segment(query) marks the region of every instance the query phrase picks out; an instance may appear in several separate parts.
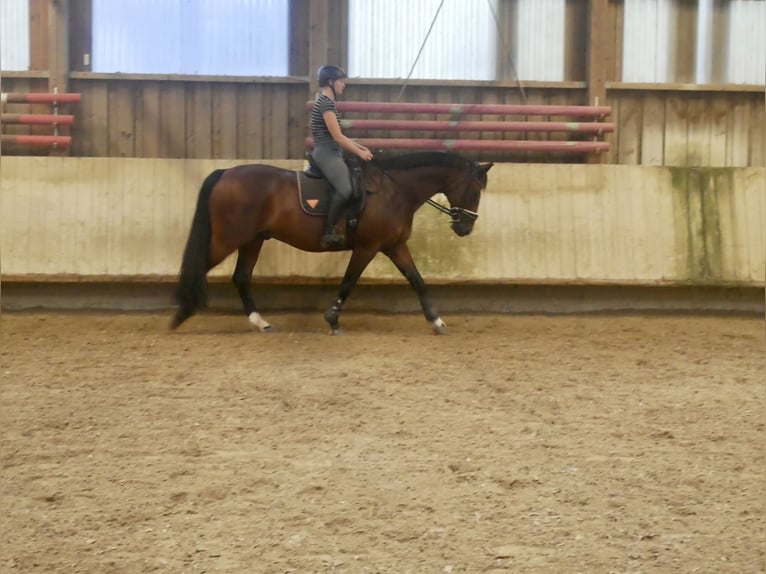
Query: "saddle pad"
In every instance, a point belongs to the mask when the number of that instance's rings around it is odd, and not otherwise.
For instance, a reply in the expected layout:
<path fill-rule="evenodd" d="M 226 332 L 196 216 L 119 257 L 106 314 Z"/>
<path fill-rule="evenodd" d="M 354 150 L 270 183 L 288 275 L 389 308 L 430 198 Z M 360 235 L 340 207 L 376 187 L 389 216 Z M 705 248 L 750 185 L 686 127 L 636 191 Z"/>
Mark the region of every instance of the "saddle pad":
<path fill-rule="evenodd" d="M 319 179 L 306 176 L 304 172 L 296 172 L 298 190 L 300 205 L 304 212 L 310 215 L 326 215 L 328 211 L 330 200 L 331 188 L 326 179 Z"/>

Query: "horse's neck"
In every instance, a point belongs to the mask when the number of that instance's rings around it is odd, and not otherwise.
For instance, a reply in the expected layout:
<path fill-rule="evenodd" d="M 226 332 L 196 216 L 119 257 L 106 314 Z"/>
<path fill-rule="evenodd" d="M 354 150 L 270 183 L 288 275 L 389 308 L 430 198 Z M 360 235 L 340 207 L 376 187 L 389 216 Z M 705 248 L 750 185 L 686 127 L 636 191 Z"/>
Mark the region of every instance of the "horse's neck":
<path fill-rule="evenodd" d="M 393 176 L 398 183 L 399 192 L 407 196 L 413 202 L 415 210 L 434 195 L 445 190 L 448 187 L 449 177 L 446 173 L 441 177 L 435 177 L 424 172 L 419 172 L 417 168 L 405 171 Z"/>

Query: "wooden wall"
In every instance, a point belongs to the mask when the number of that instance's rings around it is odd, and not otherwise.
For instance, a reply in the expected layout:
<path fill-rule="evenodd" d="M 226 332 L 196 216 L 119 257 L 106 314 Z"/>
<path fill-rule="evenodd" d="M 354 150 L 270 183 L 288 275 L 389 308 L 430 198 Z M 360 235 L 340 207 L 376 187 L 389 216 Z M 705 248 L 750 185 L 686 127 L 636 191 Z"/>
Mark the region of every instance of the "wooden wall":
<path fill-rule="evenodd" d="M 30 72 L 4 72 L 1 85 L 4 92 L 51 91 L 54 87 L 82 93 L 82 103 L 61 109 L 63 113 L 75 113 L 72 149 L 54 151 L 79 157 L 110 157 L 266 160 L 302 159 L 308 120 L 302 103 L 311 97 L 316 63 L 347 61 L 348 0 L 289 0 L 290 24 L 289 78 L 250 78 L 92 74 L 87 56 L 91 50 L 92 0 L 30 0 Z M 505 0 L 498 5 L 499 35 L 504 39 L 497 82 L 411 81 L 402 93 L 403 80 L 351 80 L 346 99 L 374 101 L 587 104 L 596 96 L 612 106 L 616 132 L 608 136 L 612 150 L 595 158 L 561 154 L 473 153 L 475 159 L 512 162 L 581 163 L 586 161 L 630 165 L 737 167 L 766 165 L 766 123 L 763 86 L 696 86 L 692 84 L 622 84 L 621 73 L 624 9 L 622 0 L 566 0 L 565 38 L 561 41 L 566 54 L 565 82 L 523 82 L 523 94 L 512 73 L 515 0 Z M 690 41 L 696 20 L 696 3 L 675 0 L 673 14 L 680 32 L 671 57 L 677 81 L 687 81 L 696 46 Z M 459 133 L 462 138 L 563 139 L 564 135 L 475 133 Z M 50 134 L 50 127 L 3 126 L 4 133 Z M 48 149 L 3 146 L 7 155 L 48 155 Z M 5 110 L 12 113 L 47 113 L 48 107 L 13 104 Z M 446 137 L 442 134 L 395 132 L 402 136 Z M 487 119 L 519 119 L 494 116 Z M 392 135 L 377 131 L 377 137 Z"/>
<path fill-rule="evenodd" d="M 706 89 L 693 86 L 665 89 L 658 85 L 650 89 L 616 83 L 608 92 L 608 103 L 613 107 L 613 119 L 616 124 L 615 132 L 609 138 L 612 143 L 607 162 L 619 164 L 728 167 L 766 166 L 766 107 L 763 90 L 727 89 Z"/>
<path fill-rule="evenodd" d="M 82 157 L 142 157 L 208 159 L 302 159 L 308 116 L 303 106 L 311 93 L 304 78 L 238 79 L 174 77 L 166 78 L 75 73 L 69 89 L 82 93 L 82 103 L 61 110 L 75 114 L 71 155 Z M 766 166 L 766 118 L 763 92 L 741 88 L 699 90 L 692 86 L 642 87 L 612 83 L 607 86 L 607 104 L 612 106 L 616 132 L 607 137 L 612 149 L 600 159 L 606 164 L 733 167 Z M 406 87 L 400 99 L 401 82 L 350 81 L 346 99 L 369 101 L 399 101 L 458 103 L 529 103 L 582 105 L 588 102 L 584 83 L 526 85 L 524 100 L 514 83 L 416 82 Z M 472 156 L 482 160 L 525 162 L 583 162 L 583 157 L 559 154 L 531 154 L 484 152 Z M 3 78 L 3 91 L 45 91 L 43 78 L 13 75 Z M 563 139 L 564 135 L 461 132 L 460 138 Z M 47 107 L 11 103 L 6 111 L 47 113 Z M 48 133 L 45 127 L 5 126 L 4 133 Z M 443 134 L 395 132 L 398 137 L 447 137 Z M 8 150 L 4 152 L 11 155 L 36 153 L 26 148 Z M 406 119 L 413 115 L 397 114 L 390 117 Z M 487 119 L 519 119 L 488 115 Z M 389 135 L 382 131 L 373 133 L 380 138 Z M 362 114 L 350 114 L 346 117 L 366 117 Z"/>
<path fill-rule="evenodd" d="M 306 83 L 281 80 L 269 83 L 246 81 L 132 80 L 91 79 L 72 81 L 73 89 L 82 92 L 87 104 L 74 132 L 73 155 L 99 157 L 230 158 L 244 159 L 301 157 L 305 132 L 303 106 L 306 99 Z"/>
<path fill-rule="evenodd" d="M 763 286 L 766 254 L 766 193 L 766 168 L 699 169 L 616 165 L 580 165 L 500 164 L 491 169 L 488 188 L 483 197 L 474 234 L 460 239 L 451 232 L 446 218 L 426 205 L 417 214 L 410 246 L 423 276 L 430 282 L 456 282 L 673 285 L 677 284 Z M 177 274 L 200 183 L 213 168 L 230 166 L 228 161 L 161 159 L 4 157 L 0 212 L 4 280 L 138 280 L 145 278 L 172 280 Z M 256 268 L 256 279 L 294 280 L 340 278 L 349 254 L 309 254 L 269 241 Z M 380 255 L 365 275 L 366 280 L 401 281 L 397 270 Z M 214 277 L 227 278 L 233 270 L 232 257 L 213 272 Z M 301 169 L 302 160 L 274 162 L 283 167 Z"/>

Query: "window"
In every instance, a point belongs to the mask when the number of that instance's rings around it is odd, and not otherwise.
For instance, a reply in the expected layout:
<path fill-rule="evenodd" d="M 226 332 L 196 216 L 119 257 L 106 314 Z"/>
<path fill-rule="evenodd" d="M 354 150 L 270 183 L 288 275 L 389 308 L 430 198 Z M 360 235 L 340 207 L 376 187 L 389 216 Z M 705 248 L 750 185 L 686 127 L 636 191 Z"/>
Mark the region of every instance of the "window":
<path fill-rule="evenodd" d="M 8 71 L 27 71 L 30 67 L 29 9 L 29 0 L 0 0 L 0 69 Z"/>
<path fill-rule="evenodd" d="M 487 0 L 445 0 L 439 11 L 441 0 L 389 0 L 385 1 L 349 0 L 349 75 L 370 78 L 407 78 L 412 68 L 412 79 L 438 79 L 491 80 L 495 78 L 497 52 L 496 47 L 497 27 Z M 428 36 L 421 55 L 419 50 Z M 428 33 L 433 22 L 433 29 Z"/>
<path fill-rule="evenodd" d="M 385 1 L 349 0 L 349 75 L 373 78 L 405 78 L 409 76 L 419 79 L 461 80 L 494 80 L 513 67 L 521 80 L 542 80 L 559 81 L 564 79 L 565 0 L 475 0 L 389 0 Z M 508 58 L 514 59 L 513 66 L 509 66 Z M 511 31 L 501 33 L 498 27 Z"/>
<path fill-rule="evenodd" d="M 763 84 L 766 74 L 766 0 L 699 0 L 693 3 L 686 0 L 624 0 L 624 35 L 622 80 L 626 82 L 676 82 L 706 84 L 715 83 Z"/>
<path fill-rule="evenodd" d="M 213 75 L 237 75 L 284 76 L 288 74 L 288 0 L 93 0 L 93 30 L 92 71 L 103 72 Z"/>
<path fill-rule="evenodd" d="M 515 26 L 517 41 L 516 49 L 517 59 L 517 72 L 520 80 L 547 81 L 560 81 L 564 79 L 565 6 L 565 0 L 518 0 Z"/>
<path fill-rule="evenodd" d="M 670 25 L 672 0 L 624 0 L 624 24 L 622 82 L 649 82 L 662 83 L 671 81 L 669 70 L 670 38 Z"/>
<path fill-rule="evenodd" d="M 726 69 L 726 79 L 727 83 L 746 84 L 766 84 L 766 2 L 762 0 L 730 0 L 728 19 L 728 29 L 729 45 Z"/>

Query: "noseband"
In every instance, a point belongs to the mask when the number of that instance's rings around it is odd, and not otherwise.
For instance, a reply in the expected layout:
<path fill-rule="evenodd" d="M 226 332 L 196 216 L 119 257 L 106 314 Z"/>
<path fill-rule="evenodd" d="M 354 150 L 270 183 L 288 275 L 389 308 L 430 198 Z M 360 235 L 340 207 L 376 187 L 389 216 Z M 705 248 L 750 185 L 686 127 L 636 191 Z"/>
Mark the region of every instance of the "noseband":
<path fill-rule="evenodd" d="M 461 207 L 447 207 L 429 198 L 425 201 L 427 203 L 442 213 L 450 215 L 452 219 L 451 223 L 470 222 L 476 221 L 478 217 L 478 213 Z"/>

